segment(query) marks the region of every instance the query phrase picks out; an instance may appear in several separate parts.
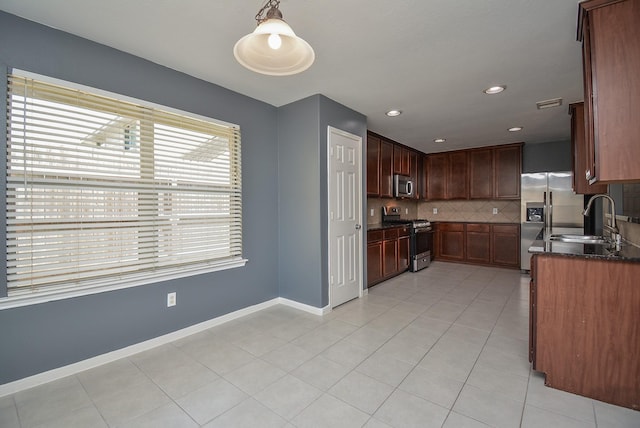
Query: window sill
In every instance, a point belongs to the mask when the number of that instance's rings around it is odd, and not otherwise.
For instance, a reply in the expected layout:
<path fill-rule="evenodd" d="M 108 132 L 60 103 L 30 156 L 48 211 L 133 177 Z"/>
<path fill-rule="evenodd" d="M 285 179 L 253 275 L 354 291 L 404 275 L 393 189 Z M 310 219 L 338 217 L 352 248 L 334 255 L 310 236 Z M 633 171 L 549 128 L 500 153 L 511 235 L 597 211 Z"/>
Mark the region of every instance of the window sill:
<path fill-rule="evenodd" d="M 32 305 L 112 291 L 145 285 L 177 279 L 245 266 L 247 259 L 240 258 L 213 264 L 208 264 L 193 268 L 188 271 L 178 271 L 168 272 L 160 276 L 142 275 L 115 283 L 111 279 L 108 284 L 99 284 L 82 286 L 74 285 L 68 286 L 52 287 L 46 290 L 24 290 L 14 291 L 12 296 L 0 298 L 0 310 L 8 309 Z"/>

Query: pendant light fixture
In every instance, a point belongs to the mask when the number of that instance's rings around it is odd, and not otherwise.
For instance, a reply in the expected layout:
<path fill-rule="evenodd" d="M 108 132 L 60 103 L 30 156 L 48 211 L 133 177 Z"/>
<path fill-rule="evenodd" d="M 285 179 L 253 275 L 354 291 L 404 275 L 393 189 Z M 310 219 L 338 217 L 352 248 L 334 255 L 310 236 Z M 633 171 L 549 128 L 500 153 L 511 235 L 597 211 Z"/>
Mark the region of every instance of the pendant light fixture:
<path fill-rule="evenodd" d="M 250 70 L 267 75 L 282 76 L 300 73 L 310 67 L 314 61 L 315 54 L 311 46 L 304 40 L 296 35 L 289 25 L 285 22 L 279 9 L 280 0 L 268 0 L 255 17 L 258 24 L 253 32 L 241 38 L 234 46 L 234 56 L 239 63 Z"/>

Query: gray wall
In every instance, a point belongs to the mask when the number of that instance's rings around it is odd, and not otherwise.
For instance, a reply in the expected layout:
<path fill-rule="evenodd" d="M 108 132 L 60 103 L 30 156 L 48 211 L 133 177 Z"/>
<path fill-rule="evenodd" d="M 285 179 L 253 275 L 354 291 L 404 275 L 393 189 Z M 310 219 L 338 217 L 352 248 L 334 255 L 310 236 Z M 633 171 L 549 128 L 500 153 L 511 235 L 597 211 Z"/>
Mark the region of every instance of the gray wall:
<path fill-rule="evenodd" d="M 363 184 L 362 188 L 363 225 L 366 205 L 365 172 L 366 117 L 322 95 L 315 95 L 279 108 L 278 114 L 279 166 L 279 275 L 281 296 L 316 307 L 323 307 L 329 304 L 328 285 L 328 226 L 327 151 L 328 125 L 361 137 L 363 146 L 361 162 L 363 166 Z M 363 257 L 366 255 L 363 235 Z"/>
<path fill-rule="evenodd" d="M 244 256 L 250 260 L 245 267 L 127 289 L 0 311 L 0 384 L 48 370 L 117 349 L 201 322 L 278 296 L 278 255 L 276 250 L 278 239 L 278 185 L 277 108 L 116 50 L 0 12 L 0 78 L 4 83 L 6 70 L 13 67 L 87 85 L 238 124 L 242 133 L 243 191 L 243 234 Z M 301 195 L 301 205 L 317 199 L 317 187 Z M 166 309 L 166 293 L 177 290 L 177 306 Z M 7 294 L 4 280 L 0 285 L 0 296 Z M 0 86 L 2 98 L 6 99 L 6 83 Z M 2 146 L 6 146 L 6 132 L 1 131 Z M 0 158 L 1 167 L 6 162 L 4 149 Z M 0 239 L 5 240 L 4 221 L 0 233 Z M 0 267 L 2 276 L 6 275 L 6 264 Z M 2 114 L 0 122 L 5 122 L 6 115 Z"/>
<path fill-rule="evenodd" d="M 523 152 L 523 173 L 563 171 L 572 171 L 572 164 L 571 141 L 558 141 L 560 142 L 539 143 L 533 144 L 529 143 L 524 145 Z"/>

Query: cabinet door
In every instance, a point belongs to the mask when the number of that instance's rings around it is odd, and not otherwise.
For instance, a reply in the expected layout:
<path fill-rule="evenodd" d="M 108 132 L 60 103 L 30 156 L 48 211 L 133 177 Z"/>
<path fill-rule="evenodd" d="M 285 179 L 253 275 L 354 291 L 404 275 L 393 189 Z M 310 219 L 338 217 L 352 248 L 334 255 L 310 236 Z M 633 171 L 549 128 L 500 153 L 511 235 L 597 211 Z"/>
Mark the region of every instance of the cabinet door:
<path fill-rule="evenodd" d="M 459 261 L 464 261 L 465 257 L 465 253 L 464 249 L 465 245 L 465 228 L 463 223 L 440 223 L 438 228 L 439 254 L 440 258 L 444 260 Z"/>
<path fill-rule="evenodd" d="M 428 194 L 428 179 L 427 181 L 428 173 L 428 155 L 423 155 L 420 161 L 422 166 L 420 174 L 421 174 L 420 178 L 420 182 L 421 194 L 422 199 L 427 200 L 429 195 Z"/>
<path fill-rule="evenodd" d="M 479 149 L 469 151 L 468 157 L 469 177 L 469 195 L 470 199 L 493 199 L 493 183 L 494 167 L 493 163 L 494 153 L 493 149 Z"/>
<path fill-rule="evenodd" d="M 446 196 L 446 179 L 448 168 L 448 155 L 444 153 L 439 153 L 437 154 L 432 154 L 427 156 L 427 191 L 429 200 L 444 200 Z"/>
<path fill-rule="evenodd" d="M 469 192 L 468 179 L 468 172 L 467 151 L 460 151 L 448 153 L 448 164 L 446 190 L 446 199 L 468 199 Z"/>
<path fill-rule="evenodd" d="M 407 236 L 403 236 L 398 239 L 398 271 L 403 272 L 409 268 L 410 260 L 409 253 L 410 255 L 410 238 Z"/>
<path fill-rule="evenodd" d="M 522 158 L 522 147 L 519 143 L 518 145 L 511 145 L 504 147 L 499 147 L 495 149 L 494 154 L 495 169 L 494 174 L 494 199 L 520 199 L 520 185 Z"/>
<path fill-rule="evenodd" d="M 536 275 L 536 270 L 537 258 L 534 254 L 532 257 L 530 274 L 531 276 L 530 285 L 529 308 L 529 360 L 532 364 L 532 368 L 536 370 L 536 333 L 537 311 Z"/>
<path fill-rule="evenodd" d="M 380 139 L 377 137 L 369 134 L 367 137 L 367 196 L 380 196 Z"/>
<path fill-rule="evenodd" d="M 491 225 L 491 250 L 492 254 L 491 263 L 496 265 L 500 265 L 508 267 L 520 267 L 520 225 Z"/>
<path fill-rule="evenodd" d="M 368 243 L 367 248 L 367 283 L 368 287 L 380 281 L 383 277 L 383 258 L 382 241 L 377 241 L 379 242 Z"/>
<path fill-rule="evenodd" d="M 417 152 L 413 151 L 409 151 L 409 176 L 411 177 L 414 184 L 414 194 L 413 199 L 420 199 L 420 191 L 421 187 L 419 181 L 419 167 L 418 162 L 419 156 Z"/>
<path fill-rule="evenodd" d="M 489 264 L 491 262 L 490 243 L 490 225 L 486 224 L 466 224 L 466 260 L 473 263 Z"/>
<path fill-rule="evenodd" d="M 380 197 L 393 197 L 393 144 L 384 140 L 380 140 Z"/>
<path fill-rule="evenodd" d="M 398 271 L 398 238 L 394 239 L 390 239 L 383 241 L 382 245 L 383 247 L 383 276 L 385 277 L 393 275 Z"/>
<path fill-rule="evenodd" d="M 584 66 L 588 71 L 585 77 L 590 79 L 590 86 L 584 98 L 592 103 L 591 115 L 589 124 L 593 130 L 593 139 L 595 154 L 594 175 L 599 182 L 614 182 L 640 180 L 640 169 L 637 164 L 640 157 L 640 145 L 638 141 L 640 134 L 640 121 L 637 116 L 640 109 L 640 31 L 640 4 L 637 0 L 615 1 L 600 1 L 580 2 L 580 7 L 585 9 L 587 22 L 583 29 L 586 57 Z"/>
<path fill-rule="evenodd" d="M 572 186 L 573 190 L 578 194 L 586 194 L 607 193 L 607 185 L 601 184 L 589 184 L 585 174 L 586 170 L 587 151 L 585 135 L 585 120 L 584 103 L 575 103 L 570 105 L 569 112 L 571 116 L 571 136 L 573 181 Z"/>
<path fill-rule="evenodd" d="M 394 174 L 410 175 L 410 150 L 403 147 L 397 144 L 394 144 L 393 153 L 394 160 L 393 164 Z"/>

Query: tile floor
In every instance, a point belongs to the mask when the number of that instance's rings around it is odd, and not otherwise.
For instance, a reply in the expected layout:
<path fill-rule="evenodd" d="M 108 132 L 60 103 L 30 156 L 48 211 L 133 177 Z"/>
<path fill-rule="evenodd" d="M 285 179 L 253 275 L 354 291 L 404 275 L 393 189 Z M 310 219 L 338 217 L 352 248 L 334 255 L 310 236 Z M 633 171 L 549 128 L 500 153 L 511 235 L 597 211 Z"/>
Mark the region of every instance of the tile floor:
<path fill-rule="evenodd" d="M 339 307 L 323 318 L 283 306 L 276 306 L 178 341 L 70 377 L 0 399 L 0 427 L 61 427 L 360 427 L 612 427 L 640 427 L 640 413 L 545 387 L 541 375 L 531 371 L 528 361 L 528 278 L 515 271 L 435 262 L 430 268 L 417 273 L 407 273 L 372 288 L 367 296 Z"/>

